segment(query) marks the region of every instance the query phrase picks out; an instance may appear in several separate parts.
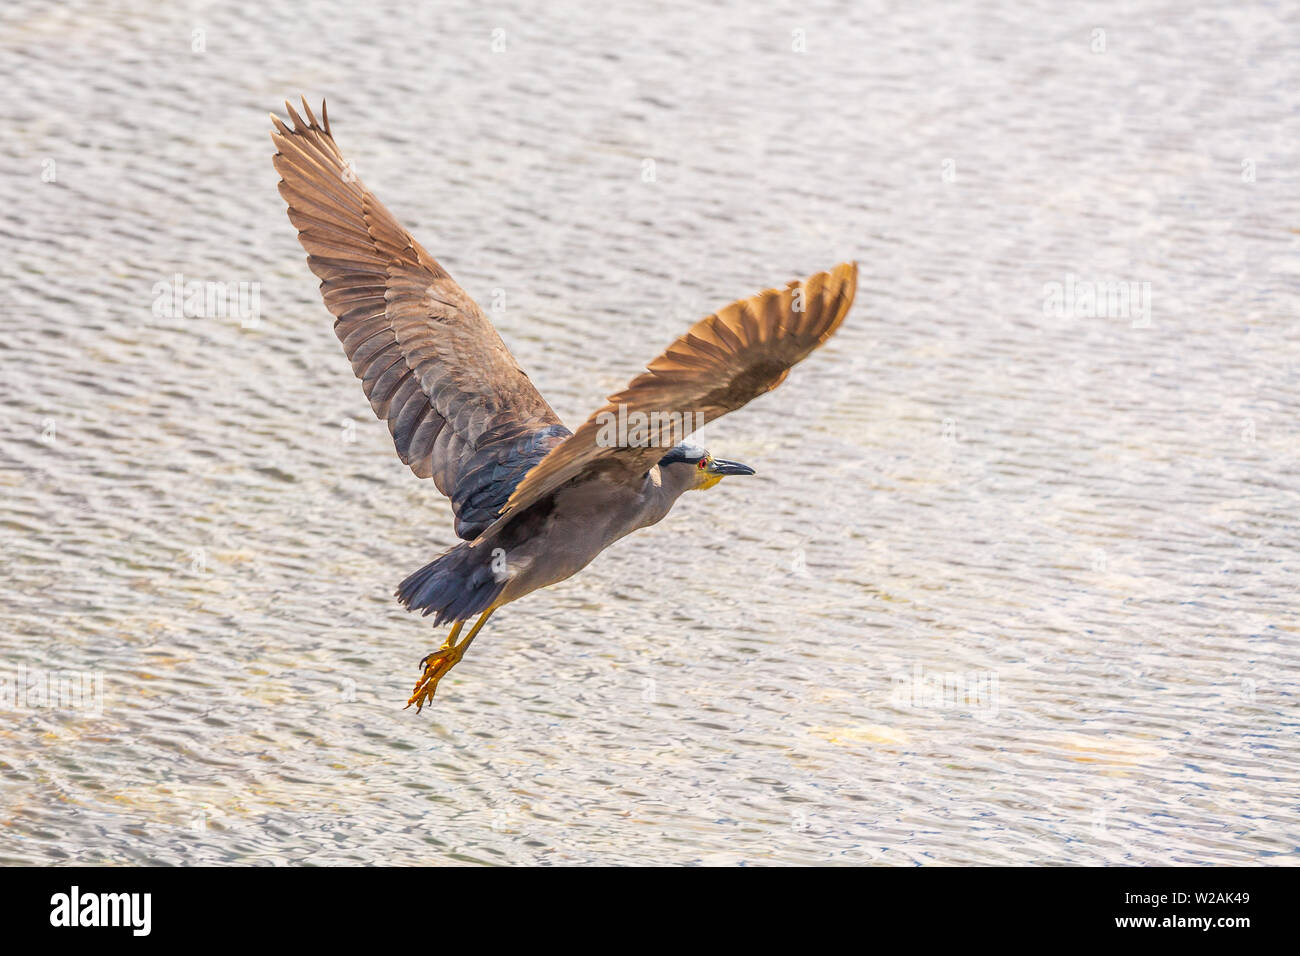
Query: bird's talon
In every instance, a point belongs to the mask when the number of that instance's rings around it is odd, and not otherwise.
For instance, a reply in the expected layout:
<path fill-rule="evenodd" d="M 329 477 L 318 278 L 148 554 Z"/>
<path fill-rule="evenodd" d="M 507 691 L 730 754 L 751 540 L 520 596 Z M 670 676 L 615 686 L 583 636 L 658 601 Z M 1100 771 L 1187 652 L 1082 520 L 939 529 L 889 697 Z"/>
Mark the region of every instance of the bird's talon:
<path fill-rule="evenodd" d="M 423 671 L 406 705 L 408 709 L 413 703 L 417 708 L 417 714 L 421 712 L 424 705 L 432 701 L 440 680 L 460 659 L 463 652 L 462 648 L 444 645 L 440 650 L 431 653 L 421 660 L 420 665 Z"/>

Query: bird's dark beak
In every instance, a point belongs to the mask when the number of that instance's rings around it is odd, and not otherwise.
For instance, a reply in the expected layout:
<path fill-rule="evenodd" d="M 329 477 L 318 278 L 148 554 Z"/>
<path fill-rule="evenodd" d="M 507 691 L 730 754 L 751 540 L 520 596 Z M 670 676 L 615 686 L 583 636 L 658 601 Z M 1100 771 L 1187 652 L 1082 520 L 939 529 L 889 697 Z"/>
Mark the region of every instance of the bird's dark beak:
<path fill-rule="evenodd" d="M 706 472 L 713 475 L 723 476 L 730 475 L 755 475 L 755 470 L 749 466 L 733 461 L 717 459 L 712 459 L 706 468 Z"/>

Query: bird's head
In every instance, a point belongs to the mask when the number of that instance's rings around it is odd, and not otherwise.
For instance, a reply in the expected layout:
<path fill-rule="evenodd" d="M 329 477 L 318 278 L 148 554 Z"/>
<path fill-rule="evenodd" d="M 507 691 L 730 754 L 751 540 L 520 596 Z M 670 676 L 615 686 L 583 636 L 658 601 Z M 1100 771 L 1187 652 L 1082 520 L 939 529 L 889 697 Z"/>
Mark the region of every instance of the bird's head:
<path fill-rule="evenodd" d="M 673 447 L 659 462 L 660 472 L 672 477 L 685 490 L 699 490 L 711 488 L 727 475 L 754 475 L 754 469 L 738 462 L 715 458 L 704 449 L 684 443 Z"/>

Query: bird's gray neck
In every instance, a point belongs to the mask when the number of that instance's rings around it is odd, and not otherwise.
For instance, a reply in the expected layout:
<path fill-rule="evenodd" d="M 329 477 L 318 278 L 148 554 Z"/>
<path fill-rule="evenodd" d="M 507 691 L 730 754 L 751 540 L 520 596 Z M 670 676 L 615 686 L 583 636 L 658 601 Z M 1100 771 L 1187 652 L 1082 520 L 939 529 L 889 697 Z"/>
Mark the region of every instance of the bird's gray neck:
<path fill-rule="evenodd" d="M 656 523 L 665 517 L 681 494 L 690 488 L 694 481 L 693 466 L 670 466 L 662 468 L 656 464 L 647 474 L 642 490 L 642 504 L 636 527 L 645 527 Z"/>

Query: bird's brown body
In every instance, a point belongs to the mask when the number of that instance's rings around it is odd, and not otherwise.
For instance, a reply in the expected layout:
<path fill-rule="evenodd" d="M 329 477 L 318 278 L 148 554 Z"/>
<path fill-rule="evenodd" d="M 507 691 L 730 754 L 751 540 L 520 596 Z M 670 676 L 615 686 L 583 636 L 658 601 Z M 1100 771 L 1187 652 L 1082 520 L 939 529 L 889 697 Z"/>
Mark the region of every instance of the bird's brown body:
<path fill-rule="evenodd" d="M 568 484 L 551 495 L 553 504 L 534 534 L 519 535 L 512 532 L 521 522 L 513 523 L 505 532 L 515 546 L 506 549 L 508 582 L 502 592 L 500 604 L 509 603 L 533 591 L 563 581 L 585 567 L 608 546 L 632 532 L 661 521 L 681 494 L 693 487 L 696 469 L 663 469 L 654 464 L 639 485 L 619 484 L 600 477 Z"/>
<path fill-rule="evenodd" d="M 694 427 L 738 408 L 783 381 L 790 368 L 826 340 L 844 322 L 856 289 L 856 265 L 851 264 L 735 302 L 698 322 L 573 433 L 567 429 L 532 385 L 480 308 L 359 181 L 334 142 L 325 111 L 319 124 L 304 100 L 305 120 L 290 106 L 291 127 L 274 116 L 275 165 L 282 178 L 279 186 L 346 353 L 378 418 L 387 422 L 399 455 L 418 477 L 429 477 L 453 505 L 456 533 L 465 540 L 404 580 L 396 593 L 404 605 L 454 625 L 444 646 L 428 656 L 411 702 L 421 708 L 496 608 L 576 574 L 611 543 L 664 517 L 682 492 L 712 486 L 725 474 L 753 474 L 752 468 L 717 459 L 682 442 Z M 647 418 L 648 428 L 633 441 L 608 441 L 605 429 L 611 415 Z M 463 623 L 478 614 L 478 621 L 463 641 L 457 642 Z"/>

